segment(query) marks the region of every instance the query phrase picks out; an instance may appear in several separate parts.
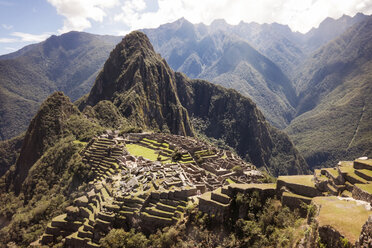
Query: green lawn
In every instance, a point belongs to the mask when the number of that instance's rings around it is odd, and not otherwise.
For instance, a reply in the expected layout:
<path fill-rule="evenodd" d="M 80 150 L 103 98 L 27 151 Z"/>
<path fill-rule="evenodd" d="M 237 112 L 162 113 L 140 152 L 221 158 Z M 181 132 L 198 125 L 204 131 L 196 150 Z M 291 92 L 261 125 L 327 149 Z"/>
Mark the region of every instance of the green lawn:
<path fill-rule="evenodd" d="M 232 180 L 233 179 L 228 178 L 225 180 L 230 184 L 236 183 Z"/>
<path fill-rule="evenodd" d="M 131 155 L 136 156 L 141 156 L 145 158 L 150 160 L 155 161 L 157 160 L 158 154 L 154 153 L 157 151 L 137 144 L 128 144 L 127 143 L 126 148 Z M 168 157 L 161 156 L 161 160 L 165 160 L 170 158 Z"/>
<path fill-rule="evenodd" d="M 362 227 L 368 218 L 371 213 L 372 212 L 367 210 L 362 206 L 357 204 L 353 201 L 338 200 L 337 197 L 333 196 L 331 197 L 317 197 L 313 198 L 313 202 L 317 205 L 321 206 L 319 214 L 317 217 L 320 226 L 328 225 L 333 227 L 348 239 L 351 243 L 355 243 L 356 240 L 358 240 Z"/>

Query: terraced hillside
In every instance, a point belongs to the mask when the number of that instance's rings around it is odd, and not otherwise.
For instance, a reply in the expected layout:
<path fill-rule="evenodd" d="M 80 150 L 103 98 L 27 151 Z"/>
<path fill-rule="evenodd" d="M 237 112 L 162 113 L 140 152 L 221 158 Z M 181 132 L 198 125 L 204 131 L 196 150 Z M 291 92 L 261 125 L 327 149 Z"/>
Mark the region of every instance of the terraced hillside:
<path fill-rule="evenodd" d="M 361 244 L 361 247 L 371 247 L 372 244 L 370 239 L 365 240 L 362 232 L 362 227 L 367 221 L 372 214 L 371 208 L 372 204 L 372 176 L 372 159 L 361 158 L 354 161 L 340 161 L 336 167 L 319 169 L 315 171 L 313 176 L 286 176 L 278 177 L 277 190 L 283 192 L 282 197 L 282 203 L 292 208 L 301 208 L 301 203 L 312 203 L 318 206 L 318 212 L 315 218 L 317 224 L 318 234 L 323 243 L 327 244 L 327 247 L 341 247 L 342 240 L 346 240 L 351 244 Z"/>
<path fill-rule="evenodd" d="M 87 190 L 74 200 L 73 204 L 65 209 L 65 213 L 54 218 L 48 225 L 44 234 L 32 245 L 50 245 L 60 241 L 59 236 L 63 237 L 63 243 L 70 247 L 99 247 L 99 241 L 113 228 L 121 227 L 127 229 L 133 227 L 138 228 L 145 232 L 151 233 L 162 227 L 174 224 L 182 220 L 187 206 L 198 202 L 197 196 L 209 191 L 212 200 L 218 202 L 222 201 L 227 206 L 230 200 L 221 190 L 221 186 L 236 182 L 246 183 L 255 182 L 263 176 L 252 164 L 245 162 L 230 152 L 217 149 L 195 139 L 187 137 L 162 134 L 125 134 L 121 136 L 116 132 L 107 131 L 107 133 L 91 140 L 82 151 L 83 162 L 91 167 L 95 179 L 89 183 Z M 201 203 L 205 197 L 201 195 L 200 199 Z"/>
<path fill-rule="evenodd" d="M 227 220 L 231 216 L 233 209 L 233 203 L 236 199 L 237 194 L 250 195 L 251 192 L 255 191 L 259 193 L 261 199 L 272 198 L 276 197 L 280 199 L 282 205 L 287 206 L 293 210 L 299 209 L 300 215 L 308 217 L 308 224 L 315 220 L 314 226 L 308 225 L 308 235 L 303 239 L 305 247 L 315 247 L 316 242 L 320 242 L 328 247 L 346 247 L 342 245 L 362 247 L 371 247 L 372 243 L 370 228 L 372 224 L 372 183 L 371 179 L 372 167 L 372 159 L 361 158 L 354 161 L 343 161 L 333 168 L 325 168 L 315 171 L 313 175 L 279 176 L 276 184 L 230 184 L 205 193 L 199 197 L 199 210 L 214 216 L 221 221 Z"/>

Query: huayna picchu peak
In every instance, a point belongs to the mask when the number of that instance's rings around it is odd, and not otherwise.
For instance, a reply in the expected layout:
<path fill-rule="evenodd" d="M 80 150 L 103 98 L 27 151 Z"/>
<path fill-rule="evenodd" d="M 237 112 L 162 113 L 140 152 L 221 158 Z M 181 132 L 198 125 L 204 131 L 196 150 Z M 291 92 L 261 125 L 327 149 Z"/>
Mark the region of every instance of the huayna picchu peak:
<path fill-rule="evenodd" d="M 93 106 L 102 100 L 108 100 L 112 101 L 122 115 L 130 122 L 134 122 L 141 126 L 145 126 L 162 130 L 169 130 L 173 133 L 184 135 L 194 135 L 193 130 L 187 112 L 178 99 L 174 74 L 165 61 L 154 50 L 148 39 L 143 33 L 135 31 L 126 36 L 115 48 L 111 53 L 102 70 L 98 76 L 92 89 L 87 99 L 86 103 Z"/>
<path fill-rule="evenodd" d="M 110 53 L 101 70 L 89 77 L 93 85 L 90 92 L 72 103 L 68 95 L 58 91 L 50 95 L 41 105 L 25 133 L 6 141 L 0 142 L 0 173 L 0 247 L 147 248 L 196 247 L 200 248 L 225 247 L 357 247 L 363 248 L 372 247 L 372 159 L 361 157 L 352 161 L 341 161 L 330 168 L 319 168 L 312 171 L 287 134 L 271 125 L 252 99 L 234 89 L 228 89 L 201 79 L 191 79 L 182 72 L 175 72 L 161 55 L 155 51 L 148 37 L 140 31 L 133 31 L 125 36 Z M 213 64 L 223 71 L 234 56 L 242 56 L 240 68 L 251 68 L 258 78 L 265 74 L 270 91 L 287 96 L 280 104 L 297 104 L 294 88 L 289 78 L 270 60 L 242 39 L 241 46 L 225 50 L 222 59 Z M 50 55 L 55 52 L 54 48 L 62 46 L 62 53 L 79 46 L 80 42 L 90 36 L 83 33 L 72 32 L 62 38 L 54 35 L 45 42 L 50 45 Z M 185 36 L 205 32 L 203 28 L 229 29 L 230 25 L 223 21 L 214 22 L 210 27 L 203 25 L 196 26 L 183 19 L 173 24 L 189 32 Z M 10 59 L 27 54 L 33 46 L 6 57 Z M 277 46 L 273 57 L 284 56 L 286 52 Z M 280 28 L 287 33 L 291 32 L 288 27 L 272 25 L 268 29 Z M 116 38 L 91 36 L 101 40 Z M 227 40 L 235 40 L 224 31 Z M 266 53 L 269 47 L 271 43 L 264 44 Z"/>

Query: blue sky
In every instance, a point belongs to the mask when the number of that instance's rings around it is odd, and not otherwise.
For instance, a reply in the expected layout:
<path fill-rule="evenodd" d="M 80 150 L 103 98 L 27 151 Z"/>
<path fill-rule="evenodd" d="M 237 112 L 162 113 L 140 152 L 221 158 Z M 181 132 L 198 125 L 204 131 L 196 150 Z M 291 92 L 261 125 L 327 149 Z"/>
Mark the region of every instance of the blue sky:
<path fill-rule="evenodd" d="M 100 34 L 123 35 L 133 30 L 144 28 L 155 28 L 162 24 L 174 21 L 182 17 L 194 23 L 201 23 L 209 24 L 215 19 L 224 19 L 231 24 L 236 24 L 241 21 L 248 22 L 269 23 L 276 22 L 289 25 L 292 30 L 305 33 L 313 27 L 317 27 L 321 21 L 328 17 L 338 18 L 345 14 L 352 16 L 359 12 L 366 14 L 372 14 L 372 0 L 231 0 L 0 0 L 0 54 L 6 54 L 17 50 L 28 44 L 41 42 L 53 34 L 58 35 L 73 30 Z"/>

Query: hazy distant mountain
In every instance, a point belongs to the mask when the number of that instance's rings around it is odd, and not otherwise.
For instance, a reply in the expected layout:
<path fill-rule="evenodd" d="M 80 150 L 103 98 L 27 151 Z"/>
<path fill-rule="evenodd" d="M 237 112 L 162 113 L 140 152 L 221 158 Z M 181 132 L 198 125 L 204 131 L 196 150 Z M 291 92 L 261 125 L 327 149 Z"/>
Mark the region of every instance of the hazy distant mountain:
<path fill-rule="evenodd" d="M 367 19 L 369 17 L 361 13 L 359 13 L 352 17 L 344 15 L 338 19 L 334 19 L 329 17 L 322 21 L 317 28 L 312 28 L 311 30 L 301 37 L 303 44 L 303 50 L 308 53 L 314 52 L 317 49 L 324 45 L 328 42 L 336 38 L 344 32 L 353 25 Z"/>
<path fill-rule="evenodd" d="M 281 25 L 263 25 L 242 23 L 237 26 L 232 26 L 221 20 L 213 22 L 209 27 L 203 24 L 194 25 L 183 18 L 173 23 L 163 25 L 156 29 L 147 29 L 143 31 L 148 35 L 156 50 L 164 56 L 174 70 L 184 72 L 190 77 L 206 79 L 226 87 L 235 89 L 253 100 L 263 112 L 266 118 L 277 127 L 285 127 L 293 117 L 296 100 L 295 92 L 289 79 L 283 72 L 280 67 L 249 44 L 248 39 L 254 43 L 260 44 L 259 48 L 264 52 L 271 55 L 278 61 L 283 61 L 283 68 L 290 61 L 294 64 L 298 63 L 298 59 L 302 56 L 301 50 L 287 39 L 283 42 L 286 32 L 290 32 L 289 28 Z M 286 46 L 281 51 L 271 48 L 274 42 L 277 47 Z M 274 36 L 280 36 L 277 41 Z M 250 40 L 251 36 L 256 38 Z M 282 28 L 285 32 L 281 33 Z"/>
<path fill-rule="evenodd" d="M 372 89 L 372 17 L 368 17 L 366 20 L 353 26 L 338 38 L 332 41 L 314 53 L 306 62 L 298 77 L 297 88 L 300 96 L 300 100 L 297 109 L 299 116 L 295 118 L 286 130 L 307 159 L 310 165 L 315 165 L 323 163 L 331 164 L 338 160 L 365 155 L 372 156 L 372 103 L 371 99 Z"/>
<path fill-rule="evenodd" d="M 0 56 L 0 139 L 5 139 L 16 136 L 21 132 L 25 130 L 31 118 L 36 112 L 41 102 L 54 91 L 59 90 L 63 91 L 74 100 L 87 92 L 93 83 L 98 72 L 101 68 L 109 53 L 120 38 L 112 36 L 101 36 L 78 32 L 71 32 L 58 36 L 52 36 L 45 41 L 40 43 L 28 46 L 14 53 L 6 55 Z"/>

